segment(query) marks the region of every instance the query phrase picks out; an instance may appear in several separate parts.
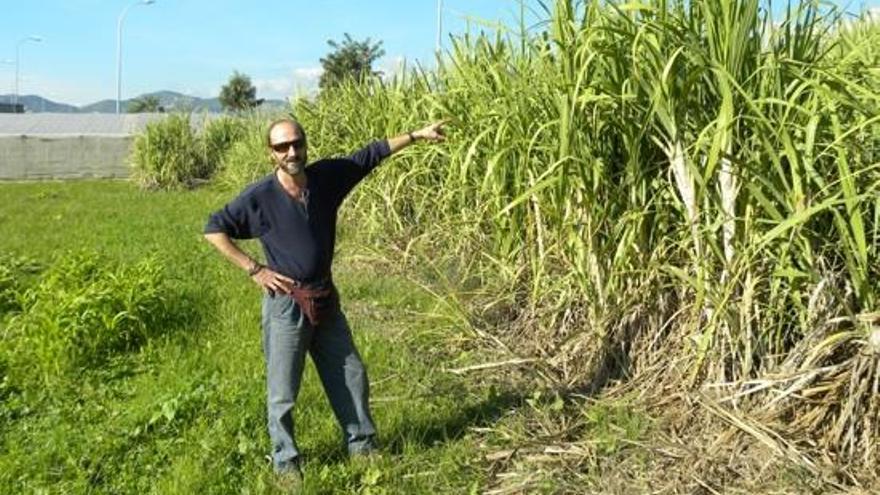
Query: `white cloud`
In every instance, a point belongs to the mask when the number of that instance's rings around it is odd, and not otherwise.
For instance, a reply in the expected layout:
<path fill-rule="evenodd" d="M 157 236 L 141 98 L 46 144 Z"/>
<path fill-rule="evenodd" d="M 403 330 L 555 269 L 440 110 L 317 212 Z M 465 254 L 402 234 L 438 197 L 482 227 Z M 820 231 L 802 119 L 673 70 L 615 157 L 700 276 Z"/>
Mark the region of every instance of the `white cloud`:
<path fill-rule="evenodd" d="M 259 79 L 261 78 L 254 79 L 253 83 L 257 90 L 258 97 L 278 98 L 286 96 L 290 93 L 291 87 L 291 81 L 289 78 L 277 77 L 279 78 Z"/>
<path fill-rule="evenodd" d="M 317 81 L 323 73 L 323 67 L 306 67 L 304 68 L 298 68 L 293 71 L 294 77 L 295 79 L 308 80 L 312 80 Z"/>
<path fill-rule="evenodd" d="M 320 78 L 323 73 L 323 68 L 319 66 L 303 67 L 293 70 L 293 90 L 290 95 L 301 96 L 312 94 L 317 91 Z"/>
<path fill-rule="evenodd" d="M 374 70 L 381 72 L 383 78 L 387 81 L 405 70 L 407 62 L 405 57 L 401 55 L 383 58 Z"/>
<path fill-rule="evenodd" d="M 257 88 L 259 98 L 285 99 L 293 97 L 313 94 L 317 92 L 320 78 L 324 71 L 321 66 L 294 67 L 289 76 L 284 77 L 253 78 L 253 84 Z M 401 55 L 390 57 L 385 57 L 373 68 L 383 74 L 383 78 L 388 79 L 401 73 L 408 65 L 406 58 Z"/>
<path fill-rule="evenodd" d="M 285 77 L 261 78 L 254 78 L 253 83 L 257 90 L 258 96 L 262 98 L 285 99 L 295 95 L 312 93 L 317 90 L 320 77 L 323 72 L 323 68 L 319 66 L 315 67 L 302 67 L 293 69 L 289 76 Z"/>

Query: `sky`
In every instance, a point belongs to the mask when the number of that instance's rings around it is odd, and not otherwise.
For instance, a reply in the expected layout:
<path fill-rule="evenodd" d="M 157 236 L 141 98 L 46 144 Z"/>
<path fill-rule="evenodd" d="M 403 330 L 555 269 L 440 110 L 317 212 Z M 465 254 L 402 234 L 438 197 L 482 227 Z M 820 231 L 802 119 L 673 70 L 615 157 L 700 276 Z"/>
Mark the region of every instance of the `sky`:
<path fill-rule="evenodd" d="M 356 40 L 381 40 L 386 54 L 373 68 L 389 73 L 397 69 L 403 60 L 433 66 L 437 32 L 437 0 L 275 0 L 157 0 L 149 6 L 133 0 L 0 0 L 0 94 L 14 93 L 16 48 L 19 52 L 19 95 L 38 94 L 54 101 L 78 105 L 116 97 L 117 52 L 117 20 L 125 9 L 122 33 L 122 99 L 158 90 L 170 90 L 201 97 L 215 97 L 235 70 L 250 76 L 260 98 L 284 98 L 315 87 L 320 73 L 320 59 L 330 51 L 327 39 L 341 40 L 346 32 Z M 444 46 L 449 46 L 448 33 L 459 33 L 502 21 L 515 26 L 519 21 L 519 3 L 515 0 L 442 0 Z M 41 37 L 42 41 L 23 41 L 32 36 Z"/>
<path fill-rule="evenodd" d="M 126 10 L 122 32 L 122 99 L 160 90 L 170 90 L 201 97 L 215 97 L 235 70 L 248 75 L 257 88 L 257 97 L 282 99 L 315 89 L 320 73 L 320 59 L 330 51 L 327 40 L 340 40 L 346 32 L 356 40 L 381 40 L 386 54 L 374 68 L 391 74 L 404 62 L 433 66 L 437 31 L 437 0 L 157 0 L 149 6 L 139 3 L 146 0 L 0 0 L 0 94 L 14 93 L 16 52 L 18 47 L 19 95 L 37 94 L 58 102 L 81 105 L 116 97 L 117 51 L 117 21 Z M 449 34 L 489 29 L 501 22 L 509 26 L 518 26 L 520 7 L 519 0 L 442 0 L 443 46 L 449 48 Z M 854 0 L 847 3 L 851 6 L 880 6 L 880 0 Z M 524 0 L 531 10 L 540 11 L 539 0 Z M 537 22 L 536 14 L 527 14 L 527 24 Z M 27 40 L 31 35 L 41 37 L 41 42 Z"/>

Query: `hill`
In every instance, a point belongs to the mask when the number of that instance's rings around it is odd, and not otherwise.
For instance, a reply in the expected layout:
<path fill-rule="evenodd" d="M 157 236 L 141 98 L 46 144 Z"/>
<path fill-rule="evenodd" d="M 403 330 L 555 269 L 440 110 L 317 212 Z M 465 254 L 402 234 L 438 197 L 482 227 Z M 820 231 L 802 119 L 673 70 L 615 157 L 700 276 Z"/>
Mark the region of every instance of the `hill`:
<path fill-rule="evenodd" d="M 38 112 L 69 113 L 74 113 L 79 112 L 79 108 L 73 105 L 66 104 L 53 101 L 38 95 L 19 95 L 18 102 L 24 105 L 27 111 Z M 0 95 L 0 101 L 12 103 L 14 96 L 10 93 L 5 95 Z"/>
<path fill-rule="evenodd" d="M 161 106 L 167 111 L 187 111 L 219 113 L 223 110 L 218 98 L 202 98 L 171 91 L 164 90 L 143 94 L 133 98 L 121 101 L 121 112 L 126 112 L 129 105 L 133 100 L 149 96 L 154 96 L 158 98 Z M 53 101 L 38 95 L 20 95 L 18 101 L 25 105 L 25 112 L 40 113 L 44 112 L 61 113 L 116 113 L 116 99 L 107 99 L 85 105 L 79 107 L 72 105 Z M 275 99 L 268 99 L 263 102 L 262 108 L 282 109 L 288 106 L 286 101 Z M 10 94 L 0 95 L 0 101 L 11 103 L 14 97 Z"/>

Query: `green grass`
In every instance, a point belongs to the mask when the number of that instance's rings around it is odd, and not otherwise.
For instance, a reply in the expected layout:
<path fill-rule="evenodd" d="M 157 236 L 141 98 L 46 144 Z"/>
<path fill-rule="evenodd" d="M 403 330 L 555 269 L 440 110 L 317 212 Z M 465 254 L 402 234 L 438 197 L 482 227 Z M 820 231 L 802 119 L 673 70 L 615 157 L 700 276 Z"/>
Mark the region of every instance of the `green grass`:
<path fill-rule="evenodd" d="M 0 418 L 0 493 L 270 493 L 271 472 L 265 456 L 269 449 L 264 420 L 264 374 L 260 343 L 258 290 L 214 251 L 199 235 L 207 214 L 229 198 L 229 193 L 214 191 L 144 193 L 124 182 L 0 184 L 4 200 L 0 208 L 0 253 L 31 257 L 47 265 L 67 251 L 91 250 L 116 263 L 133 264 L 152 255 L 161 259 L 175 288 L 190 297 L 196 309 L 182 326 L 158 334 L 136 350 L 118 353 L 108 362 L 67 374 L 47 386 L 3 384 Z M 346 258 L 355 249 L 343 239 L 335 272 L 356 340 L 371 375 L 373 410 L 386 456 L 375 463 L 350 463 L 344 454 L 339 431 L 310 363 L 297 407 L 298 441 L 306 456 L 306 487 L 310 493 L 463 493 L 479 489 L 486 475 L 471 427 L 487 426 L 519 400 L 514 395 L 441 371 L 458 354 L 446 348 L 436 328 L 435 301 L 407 282 Z"/>
<path fill-rule="evenodd" d="M 273 494 L 272 473 L 266 455 L 270 447 L 265 428 L 263 361 L 260 348 L 258 289 L 214 252 L 199 234 L 207 214 L 228 199 L 229 193 L 212 190 L 142 193 L 131 183 L 97 182 L 0 184 L 5 201 L 0 207 L 0 257 L 26 256 L 48 269 L 62 255 L 83 250 L 98 252 L 108 263 L 135 264 L 149 256 L 163 261 L 168 280 L 193 308 L 183 313 L 188 320 L 150 334 L 148 341 L 41 383 L 10 381 L 0 354 L 0 493 L 38 493 Z M 480 493 L 495 490 L 529 493 L 599 493 L 647 490 L 657 470 L 650 442 L 657 425 L 633 398 L 587 398 L 562 390 L 535 390 L 535 383 L 516 374 L 455 374 L 444 371 L 496 359 L 473 345 L 438 299 L 386 268 L 397 260 L 377 261 L 363 255 L 365 246 L 343 228 L 335 273 L 354 335 L 371 377 L 373 411 L 384 455 L 374 462 L 350 461 L 314 370 L 309 362 L 297 409 L 298 442 L 306 457 L 306 493 Z M 783 490 L 801 487 L 806 475 L 777 480 Z M 0 313 L 0 335 L 11 320 Z M 22 283 L 35 285 L 38 279 L 28 272 Z"/>

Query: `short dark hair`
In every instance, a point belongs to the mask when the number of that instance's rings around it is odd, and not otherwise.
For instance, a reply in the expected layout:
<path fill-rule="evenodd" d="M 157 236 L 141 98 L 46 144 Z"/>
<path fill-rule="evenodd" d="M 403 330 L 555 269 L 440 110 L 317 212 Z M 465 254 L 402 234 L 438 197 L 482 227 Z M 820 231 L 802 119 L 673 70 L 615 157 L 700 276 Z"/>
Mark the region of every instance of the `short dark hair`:
<path fill-rule="evenodd" d="M 304 128 L 297 120 L 289 117 L 273 120 L 269 125 L 266 132 L 266 143 L 267 147 L 271 147 L 272 144 L 271 139 L 271 133 L 274 128 L 278 125 L 283 124 L 290 124 L 301 133 L 304 139 L 306 135 Z"/>

